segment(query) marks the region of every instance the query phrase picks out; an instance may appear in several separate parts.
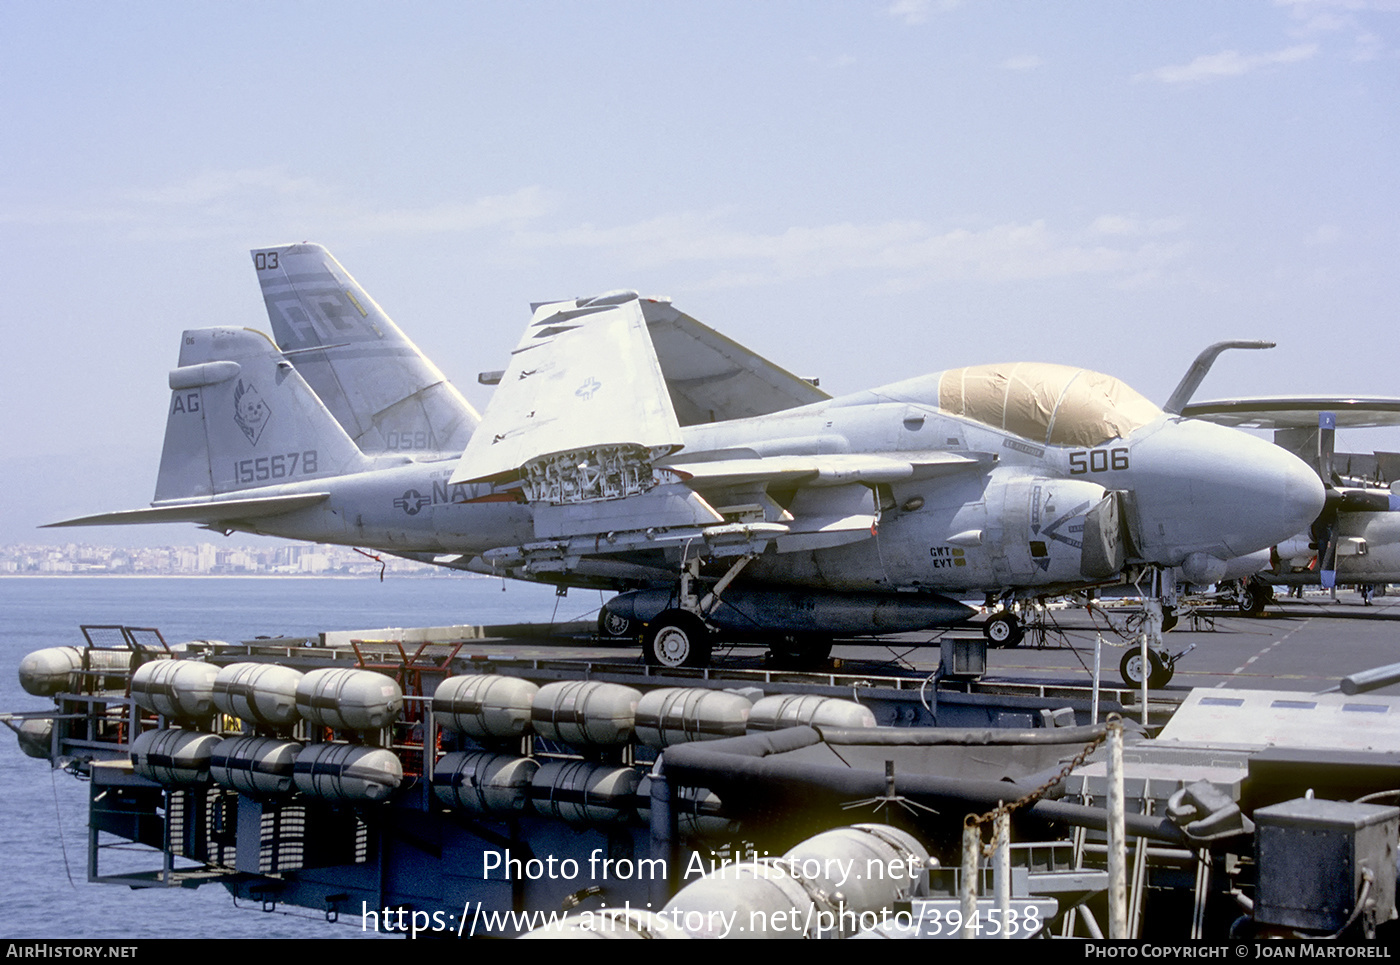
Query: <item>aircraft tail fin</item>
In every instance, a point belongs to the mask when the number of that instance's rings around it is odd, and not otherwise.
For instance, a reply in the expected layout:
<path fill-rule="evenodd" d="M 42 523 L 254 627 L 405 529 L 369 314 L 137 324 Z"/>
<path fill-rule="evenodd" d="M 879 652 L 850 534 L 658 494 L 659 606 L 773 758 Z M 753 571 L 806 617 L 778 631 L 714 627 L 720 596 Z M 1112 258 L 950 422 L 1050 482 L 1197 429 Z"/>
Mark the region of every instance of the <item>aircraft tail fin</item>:
<path fill-rule="evenodd" d="M 435 365 L 405 335 L 324 247 L 313 243 L 253 249 L 252 256 L 276 342 L 361 451 L 367 453 L 461 453 L 481 417 Z"/>
<path fill-rule="evenodd" d="M 248 329 L 214 328 L 184 331 L 178 365 L 168 376 L 172 394 L 155 496 L 156 502 L 206 497 L 363 471 L 373 462 L 359 450 L 287 359 L 264 334 Z"/>

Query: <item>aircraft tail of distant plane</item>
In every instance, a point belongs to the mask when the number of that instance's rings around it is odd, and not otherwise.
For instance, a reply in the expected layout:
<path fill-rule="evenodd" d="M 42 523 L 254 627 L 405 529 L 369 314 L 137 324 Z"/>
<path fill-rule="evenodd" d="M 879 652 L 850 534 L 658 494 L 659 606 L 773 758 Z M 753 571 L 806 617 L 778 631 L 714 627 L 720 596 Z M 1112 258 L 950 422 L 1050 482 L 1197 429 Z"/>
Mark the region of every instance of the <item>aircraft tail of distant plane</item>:
<path fill-rule="evenodd" d="M 460 455 L 480 419 L 470 404 L 323 246 L 314 243 L 254 249 L 252 255 L 276 343 L 361 451 L 367 453 L 438 453 Z"/>

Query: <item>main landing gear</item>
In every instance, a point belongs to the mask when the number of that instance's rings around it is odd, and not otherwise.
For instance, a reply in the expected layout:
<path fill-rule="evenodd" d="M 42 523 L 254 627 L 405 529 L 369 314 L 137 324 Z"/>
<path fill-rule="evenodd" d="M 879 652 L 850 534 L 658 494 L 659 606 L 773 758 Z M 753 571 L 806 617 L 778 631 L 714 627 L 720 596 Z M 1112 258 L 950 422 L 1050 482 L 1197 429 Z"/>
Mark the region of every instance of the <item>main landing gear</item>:
<path fill-rule="evenodd" d="M 634 608 L 630 619 L 613 614 L 605 607 L 599 621 L 600 636 L 640 636 L 644 663 L 661 668 L 696 668 L 709 666 L 714 647 L 742 641 L 747 644 L 768 644 L 768 665 L 793 670 L 810 670 L 822 665 L 830 658 L 834 637 L 813 620 L 810 627 L 784 613 L 778 603 L 766 619 L 752 596 L 724 611 L 721 596 L 753 556 L 744 556 L 734 561 L 718 580 L 700 577 L 700 559 L 687 559 L 680 572 L 676 590 L 656 617 L 639 620 Z"/>
<path fill-rule="evenodd" d="M 702 667 L 709 665 L 713 647 L 722 640 L 717 631 L 710 629 L 698 615 L 679 608 L 665 610 L 650 622 L 643 636 L 643 658 L 648 665 L 669 668 Z M 785 634 L 769 640 L 769 665 L 790 670 L 809 670 L 819 667 L 829 659 L 834 641 L 830 636 L 810 634 Z"/>
<path fill-rule="evenodd" d="M 686 610 L 676 608 L 664 611 L 651 621 L 644 635 L 643 646 L 643 658 L 650 665 L 671 668 L 706 666 L 709 662 L 712 648 L 712 633 L 699 616 Z"/>
<path fill-rule="evenodd" d="M 739 558 L 702 598 L 699 593 L 700 561 L 697 557 L 684 560 L 680 573 L 676 598 L 680 605 L 663 611 L 646 624 L 642 637 L 643 660 L 650 665 L 670 668 L 703 667 L 709 664 L 715 635 L 705 619 L 719 603 L 720 595 L 754 557 L 744 556 Z"/>

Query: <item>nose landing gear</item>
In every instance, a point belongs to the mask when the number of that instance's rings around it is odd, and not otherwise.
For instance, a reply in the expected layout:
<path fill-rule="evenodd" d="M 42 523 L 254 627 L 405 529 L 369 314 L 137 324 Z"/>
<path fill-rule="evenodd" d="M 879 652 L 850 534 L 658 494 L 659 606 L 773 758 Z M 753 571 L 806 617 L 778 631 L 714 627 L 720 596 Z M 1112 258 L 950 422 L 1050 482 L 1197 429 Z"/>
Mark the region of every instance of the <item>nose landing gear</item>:
<path fill-rule="evenodd" d="M 1237 607 L 1242 614 L 1254 617 L 1262 614 L 1266 608 L 1274 599 L 1273 586 L 1251 577 L 1239 582 L 1237 593 Z"/>
<path fill-rule="evenodd" d="M 1019 645 L 1024 636 L 1024 629 L 1018 617 L 1007 609 L 994 614 L 983 625 L 982 631 L 989 644 L 995 648 L 1013 648 Z"/>
<path fill-rule="evenodd" d="M 1175 659 L 1164 652 L 1148 650 L 1146 678 L 1149 689 L 1159 689 L 1165 686 L 1173 677 Z M 1133 649 L 1126 652 L 1120 664 L 1120 672 L 1124 683 L 1133 688 L 1141 688 L 1144 677 L 1144 661 L 1140 649 Z"/>

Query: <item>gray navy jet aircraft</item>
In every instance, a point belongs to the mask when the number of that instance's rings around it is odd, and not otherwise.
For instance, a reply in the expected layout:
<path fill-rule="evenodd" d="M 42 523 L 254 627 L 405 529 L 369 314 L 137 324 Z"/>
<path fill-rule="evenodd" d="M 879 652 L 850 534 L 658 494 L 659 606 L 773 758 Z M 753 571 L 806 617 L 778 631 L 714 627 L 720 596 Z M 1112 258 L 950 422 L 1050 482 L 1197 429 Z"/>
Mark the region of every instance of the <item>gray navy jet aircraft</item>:
<path fill-rule="evenodd" d="M 606 606 L 599 623 L 614 634 L 640 637 L 647 661 L 669 666 L 702 665 L 719 639 L 767 640 L 778 654 L 824 655 L 832 635 L 892 633 L 959 622 L 972 612 L 958 596 L 1039 597 L 1176 571 L 1191 582 L 1210 582 L 1229 560 L 1273 546 L 1306 528 L 1324 506 L 1318 475 L 1293 455 L 1242 432 L 1164 412 L 1118 380 L 1084 369 L 1038 362 L 956 368 L 835 399 L 659 300 L 628 291 L 538 305 L 481 418 L 323 248 L 297 244 L 252 252 L 277 342 L 248 329 L 203 329 L 183 333 L 154 502 L 148 508 L 68 520 L 58 526 L 187 521 L 209 528 L 366 547 L 475 572 L 619 592 Z M 1005 612 L 987 625 L 994 641 L 1019 632 Z"/>

